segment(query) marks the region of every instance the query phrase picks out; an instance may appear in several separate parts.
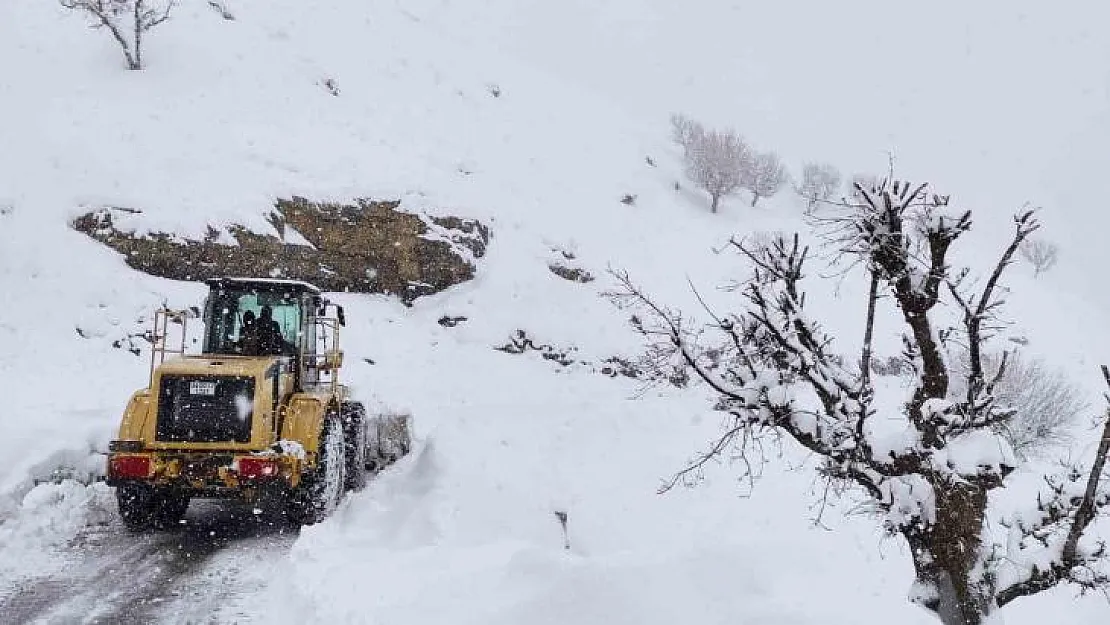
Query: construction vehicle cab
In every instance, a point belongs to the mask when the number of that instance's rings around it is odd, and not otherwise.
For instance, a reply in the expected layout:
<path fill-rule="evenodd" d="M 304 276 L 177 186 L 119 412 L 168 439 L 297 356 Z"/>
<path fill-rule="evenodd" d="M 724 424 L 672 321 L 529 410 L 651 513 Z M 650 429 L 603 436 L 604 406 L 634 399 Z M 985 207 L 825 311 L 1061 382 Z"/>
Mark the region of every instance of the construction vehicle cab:
<path fill-rule="evenodd" d="M 200 354 L 187 354 L 184 346 L 189 315 L 184 311 L 158 310 L 155 315 L 148 386 L 136 392 L 126 407 L 116 439 L 110 442 L 106 482 L 116 488 L 121 516 L 130 528 L 164 527 L 180 521 L 192 497 L 226 497 L 255 502 L 270 512 L 279 511 L 296 523 L 314 523 L 329 514 L 347 490 L 362 486 L 368 470 L 377 470 L 408 452 L 410 446 L 408 417 L 370 417 L 339 380 L 343 359 L 339 329 L 346 324 L 342 308 L 329 302 L 315 286 L 302 281 L 249 278 L 217 278 L 206 281 L 210 291 L 203 307 L 203 340 Z"/>

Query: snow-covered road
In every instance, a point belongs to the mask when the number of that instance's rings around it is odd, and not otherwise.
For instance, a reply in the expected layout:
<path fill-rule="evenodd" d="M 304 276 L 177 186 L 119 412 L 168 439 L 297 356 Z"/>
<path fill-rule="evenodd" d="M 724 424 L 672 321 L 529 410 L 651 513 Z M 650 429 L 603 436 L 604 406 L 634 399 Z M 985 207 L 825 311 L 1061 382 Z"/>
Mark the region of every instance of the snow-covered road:
<path fill-rule="evenodd" d="M 49 576 L 0 579 L 0 621 L 10 624 L 60 624 L 229 623 L 250 622 L 250 610 L 240 609 L 246 600 L 263 587 L 266 573 L 271 569 L 265 565 L 287 551 L 299 533 L 296 527 L 257 521 L 249 507 L 221 502 L 193 501 L 182 528 L 172 531 L 131 534 L 118 520 L 82 531 L 66 549 L 66 565 Z"/>

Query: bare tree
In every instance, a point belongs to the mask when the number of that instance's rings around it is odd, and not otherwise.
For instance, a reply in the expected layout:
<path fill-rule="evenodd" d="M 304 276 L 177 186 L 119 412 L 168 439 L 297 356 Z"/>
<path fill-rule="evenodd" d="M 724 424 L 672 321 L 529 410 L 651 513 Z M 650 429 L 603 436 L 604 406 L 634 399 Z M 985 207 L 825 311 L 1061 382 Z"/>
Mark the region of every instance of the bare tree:
<path fill-rule="evenodd" d="M 1034 275 L 1038 276 L 1045 271 L 1049 270 L 1056 264 L 1059 254 L 1058 246 L 1052 242 L 1039 238 L 1032 238 L 1023 242 L 1019 249 L 1023 258 L 1031 264 L 1034 268 Z"/>
<path fill-rule="evenodd" d="M 685 150 L 693 143 L 696 137 L 704 135 L 705 129 L 701 124 L 681 114 L 672 114 L 670 119 L 671 123 L 672 131 L 671 137 L 673 141 Z"/>
<path fill-rule="evenodd" d="M 832 199 L 841 188 L 841 174 L 835 167 L 829 164 L 811 163 L 804 164 L 801 182 L 795 186 L 795 191 L 807 201 L 807 213 L 812 212 L 819 202 Z"/>
<path fill-rule="evenodd" d="M 1049 452 L 1066 446 L 1073 440 L 1072 431 L 1080 416 L 1088 407 L 1079 390 L 1062 371 L 1050 369 L 1042 359 L 1029 359 L 1020 351 L 983 353 L 983 370 L 989 378 L 998 379 L 994 389 L 994 397 L 999 406 L 1008 407 L 1013 413 L 1011 417 L 996 424 L 997 431 L 1005 437 L 1018 456 L 1024 460 L 1044 456 Z M 953 400 L 966 394 L 966 374 L 970 365 L 967 350 L 961 349 L 956 362 L 963 375 L 953 376 L 948 397 Z"/>
<path fill-rule="evenodd" d="M 707 130 L 701 124 L 680 116 L 672 116 L 672 137 L 683 149 L 686 176 L 711 196 L 711 212 L 718 212 L 720 199 L 737 191 L 741 184 L 741 172 L 745 170 L 751 157 L 751 151 L 741 136 L 731 130 Z"/>
<path fill-rule="evenodd" d="M 773 152 L 757 153 L 747 161 L 746 166 L 742 171 L 741 186 L 753 194 L 751 205 L 754 207 L 760 198 L 774 196 L 788 180 L 788 173 L 778 156 Z"/>
<path fill-rule="evenodd" d="M 732 419 L 723 435 L 674 476 L 663 491 L 695 475 L 714 458 L 753 450 L 752 444 L 773 435 L 787 438 L 824 460 L 819 471 L 830 483 L 864 495 L 890 535 L 906 541 L 917 573 L 910 597 L 948 625 L 981 625 L 990 615 L 1014 600 L 1069 581 L 1084 589 L 1110 589 L 1106 547 L 1084 535 L 1094 518 L 1110 504 L 1110 495 L 1099 484 L 1110 443 L 1110 410 L 1091 466 L 1064 464 L 1059 472 L 1044 476 L 1041 491 L 1029 497 L 1028 486 L 1008 480 L 1021 462 L 1000 425 L 1037 420 L 1017 413 L 1038 408 L 1000 399 L 1010 356 L 1003 351 L 995 366 L 985 354 L 1003 302 L 1001 280 L 1022 242 L 1039 227 L 1030 210 L 1015 216 L 1013 236 L 979 291 L 970 293 L 966 281 L 969 269 L 954 271 L 949 265 L 949 248 L 972 228 L 971 211 L 949 212 L 949 198 L 928 192 L 927 186 L 883 181 L 869 188 L 856 185 L 857 204 L 845 202 L 846 214 L 826 236 L 834 237 L 842 253 L 864 264 L 871 281 L 889 294 L 904 325 L 904 354 L 913 367 L 913 388 L 907 400 L 876 401 L 879 391 L 857 359 L 840 357 L 807 305 L 803 281 L 809 250 L 796 234 L 757 248 L 735 240 L 731 244 L 753 267 L 753 276 L 742 284 L 743 308 L 723 316 L 705 307 L 712 322 L 705 328 L 689 328 L 685 316 L 655 303 L 624 274 L 616 275 L 624 288 L 617 301 L 644 309 L 652 322 L 639 322 L 656 353 L 665 349 L 708 387 Z M 895 446 L 876 438 L 871 424 L 896 422 L 906 433 Z M 963 313 L 961 328 L 942 332 L 937 307 L 941 303 Z M 961 370 L 947 362 L 945 344 L 954 340 L 967 346 L 966 368 Z M 869 293 L 865 341 L 857 354 L 870 354 L 876 292 Z M 710 344 L 704 335 L 716 332 L 721 341 Z M 958 375 L 960 395 L 949 393 Z M 1102 368 L 1109 385 L 1110 369 Z"/>
<path fill-rule="evenodd" d="M 140 71 L 143 67 L 142 50 L 144 35 L 156 26 L 166 21 L 177 4 L 177 0 L 59 0 L 62 7 L 71 10 L 84 12 L 91 21 L 91 28 L 96 29 L 105 28 L 120 46 L 125 57 L 128 69 Z"/>

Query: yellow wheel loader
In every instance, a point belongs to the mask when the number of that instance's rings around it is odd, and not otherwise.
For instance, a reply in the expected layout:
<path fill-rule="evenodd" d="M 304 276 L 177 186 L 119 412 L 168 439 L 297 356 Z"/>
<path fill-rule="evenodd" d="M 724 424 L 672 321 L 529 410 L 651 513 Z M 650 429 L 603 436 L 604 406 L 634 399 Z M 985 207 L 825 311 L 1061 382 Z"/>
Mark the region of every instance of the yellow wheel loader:
<path fill-rule="evenodd" d="M 208 279 L 209 293 L 203 308 L 203 338 L 201 354 L 186 354 L 188 312 L 162 309 L 155 312 L 148 386 L 133 394 L 124 412 L 117 437 L 110 442 L 105 482 L 116 489 L 120 515 L 130 530 L 167 527 L 181 521 L 191 498 L 240 498 L 269 513 L 278 512 L 297 524 L 313 524 L 328 516 L 348 490 L 362 488 L 368 472 L 378 471 L 409 452 L 411 444 L 408 416 L 369 417 L 362 403 L 351 399 L 348 388 L 338 381 L 344 357 L 339 342 L 340 328 L 345 325 L 343 308 L 325 299 L 317 287 L 302 281 L 232 277 Z M 179 326 L 180 343 L 170 345 L 171 326 Z"/>

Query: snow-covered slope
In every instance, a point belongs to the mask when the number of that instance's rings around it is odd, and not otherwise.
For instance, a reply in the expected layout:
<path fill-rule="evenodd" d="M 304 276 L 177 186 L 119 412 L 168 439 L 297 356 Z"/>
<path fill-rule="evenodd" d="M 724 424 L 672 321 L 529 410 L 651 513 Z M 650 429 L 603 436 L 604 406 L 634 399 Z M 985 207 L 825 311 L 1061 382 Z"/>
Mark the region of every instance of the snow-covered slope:
<path fill-rule="evenodd" d="M 1002 177 L 1015 149 L 982 143 L 1009 134 L 1006 123 L 924 84 L 897 96 L 899 59 L 931 67 L 935 78 L 961 65 L 958 49 L 890 54 L 898 12 L 887 7 L 861 30 L 870 37 L 838 53 L 839 33 L 876 7 L 860 1 L 843 15 L 814 16 L 827 27 L 788 32 L 790 12 L 711 2 L 699 20 L 662 2 L 306 2 L 229 3 L 236 20 L 223 20 L 203 2 L 187 2 L 148 39 L 146 71 L 126 72 L 113 43 L 49 1 L 7 0 L 0 13 L 0 209 L 0 378 L 6 402 L 0 423 L 0 546 L 13 562 L 74 531 L 72 523 L 39 524 L 51 499 L 40 488 L 21 502 L 33 482 L 61 465 L 94 471 L 127 396 L 145 381 L 147 362 L 110 343 L 144 327 L 144 315 L 163 300 L 179 307 L 197 302 L 201 288 L 136 274 L 118 255 L 68 228 L 68 220 L 89 206 L 141 208 L 141 225 L 193 235 L 235 221 L 268 230 L 264 217 L 277 197 L 401 199 L 406 209 L 479 218 L 491 226 L 494 239 L 475 280 L 405 308 L 391 298 L 348 295 L 348 381 L 372 405 L 412 412 L 421 444 L 412 456 L 346 503 L 333 519 L 304 531 L 290 553 L 274 562 L 273 584 L 235 610 L 280 623 L 598 622 L 931 623 L 904 599 L 913 569 L 898 542 L 882 540 L 872 520 L 829 509 L 817 528 L 812 463 L 789 446 L 747 499 L 727 467 L 712 468 L 706 486 L 658 496 L 656 486 L 718 431 L 719 418 L 701 391 L 652 390 L 575 365 L 564 369 L 537 356 L 495 352 L 518 329 L 591 362 L 636 353 L 639 339 L 602 293 L 612 286 L 606 267 L 625 269 L 665 302 L 694 309 L 687 278 L 724 306 L 732 296 L 711 291 L 739 271 L 737 259 L 713 252 L 733 234 L 802 228 L 798 206 L 786 193 L 753 209 L 739 196 L 711 216 L 702 197 L 672 188 L 681 175 L 665 122 L 672 106 L 740 127 L 764 148 L 779 148 L 792 164 L 811 157 L 835 161 L 847 171 L 884 168 L 886 149 L 906 150 L 910 177 L 934 176 L 968 194 L 982 224 L 966 257 L 985 264 L 1006 236 L 1005 219 L 1018 202 L 1066 198 L 1055 161 L 1062 143 L 1099 125 L 1104 90 L 1071 101 L 1058 133 L 1038 123 L 1018 176 Z M 1094 393 L 1107 338 L 1075 329 L 1101 327 L 1106 299 L 1086 297 L 1078 280 L 1040 281 L 1018 267 L 1010 306 L 1034 352 L 1048 354 Z M 1075 602 L 1066 588 L 1025 602 L 1006 621 L 1019 624 L 1066 613 L 1070 623 L 1098 623 L 1108 608 L 1095 597 Z M 822 294 L 833 328 L 849 346 L 858 334 L 860 288 L 830 283 Z M 599 279 L 584 286 L 557 278 L 546 266 L 566 251 Z M 1066 55 L 1099 51 L 1099 39 L 1068 45 L 1058 29 L 1045 49 Z M 1016 66 L 996 51 L 976 58 L 988 76 Z M 992 24 L 1006 45 L 1032 27 L 1013 16 L 1020 27 Z M 733 30 L 757 36 L 725 54 L 715 54 Z M 887 53 L 878 72 L 836 63 L 862 63 L 880 46 Z M 567 512 L 570 548 L 566 551 L 555 511 Z M 455 329 L 435 323 L 443 313 L 469 318 Z M 968 16 L 968 41 L 989 23 Z M 1083 266 L 1066 252 L 1056 274 Z M 974 84 L 974 70 L 964 68 L 954 86 Z M 1066 110 L 1044 95 L 1043 110 Z M 1049 212 L 1053 226 L 1074 215 Z M 1065 315 L 1083 325 L 1054 323 Z"/>

